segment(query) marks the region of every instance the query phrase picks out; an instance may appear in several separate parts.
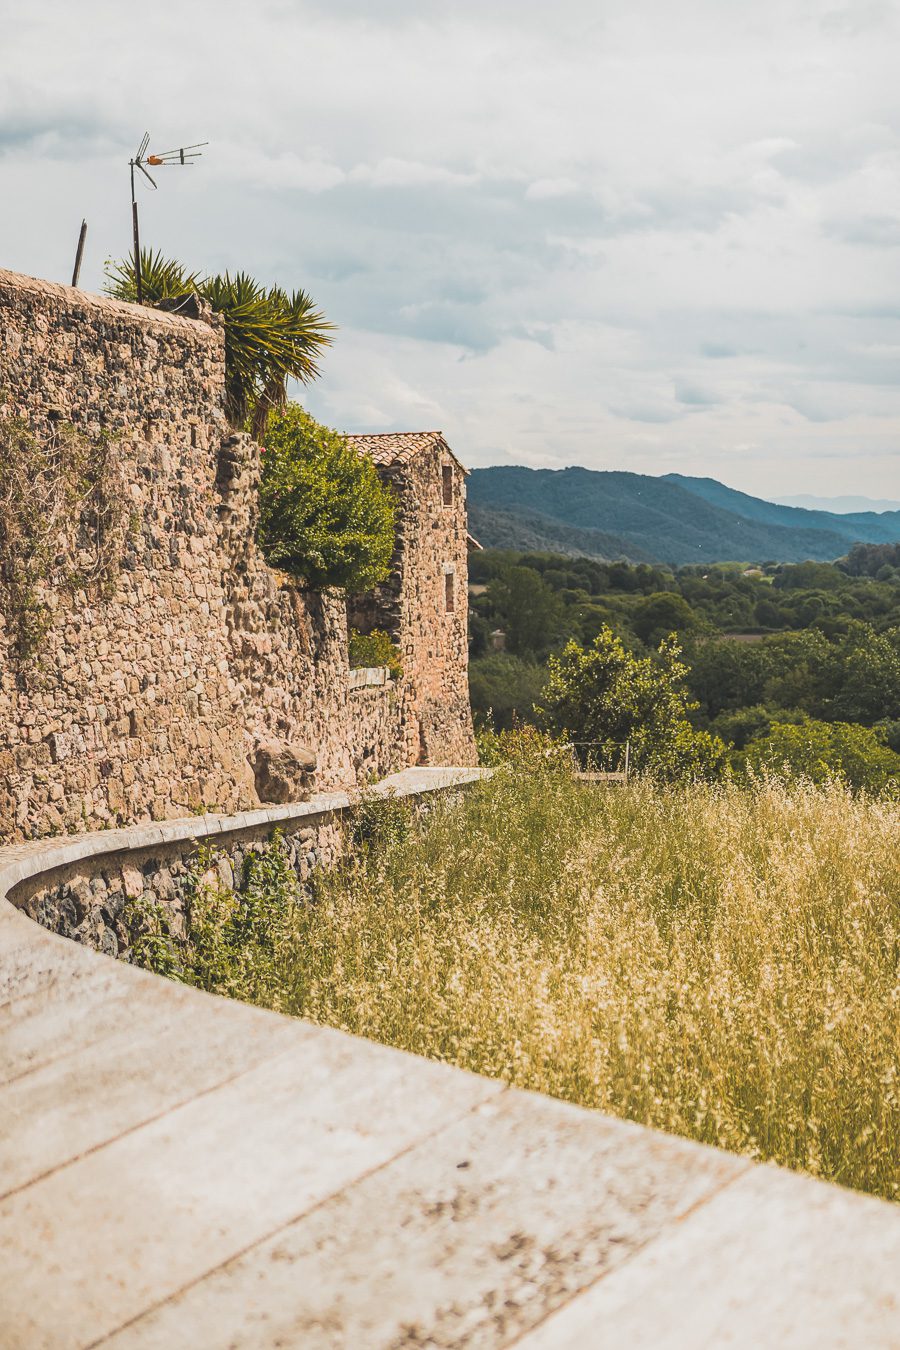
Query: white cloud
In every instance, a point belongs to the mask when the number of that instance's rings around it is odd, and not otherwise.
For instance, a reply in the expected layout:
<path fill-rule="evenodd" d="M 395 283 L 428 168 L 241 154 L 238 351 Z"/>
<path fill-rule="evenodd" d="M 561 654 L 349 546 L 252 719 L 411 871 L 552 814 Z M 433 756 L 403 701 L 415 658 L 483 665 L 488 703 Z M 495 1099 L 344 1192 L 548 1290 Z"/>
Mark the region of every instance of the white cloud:
<path fill-rule="evenodd" d="M 127 158 L 147 126 L 157 147 L 208 137 L 211 145 L 196 171 L 172 170 L 142 202 L 145 239 L 200 267 L 244 267 L 265 279 L 305 285 L 342 327 L 321 380 L 307 395 L 313 409 L 341 427 L 441 424 L 467 459 L 701 472 L 773 495 L 807 490 L 899 495 L 900 408 L 896 351 L 900 344 L 900 93 L 894 70 L 900 11 L 882 0 L 758 0 L 752 7 L 711 0 L 636 0 L 628 6 L 608 0 L 459 0 L 451 7 L 414 1 L 263 0 L 252 8 L 235 0 L 158 0 L 151 19 L 112 0 L 0 0 L 0 265 L 61 279 L 68 275 L 81 215 L 89 218 L 87 284 L 100 287 L 103 259 L 129 248 Z"/>

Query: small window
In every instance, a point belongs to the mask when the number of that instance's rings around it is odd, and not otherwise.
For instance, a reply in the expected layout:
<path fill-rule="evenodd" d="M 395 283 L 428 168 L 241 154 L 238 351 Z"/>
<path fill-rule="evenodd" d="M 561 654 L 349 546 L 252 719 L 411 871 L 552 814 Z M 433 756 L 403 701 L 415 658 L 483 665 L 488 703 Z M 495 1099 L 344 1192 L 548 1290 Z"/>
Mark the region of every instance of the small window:
<path fill-rule="evenodd" d="M 445 609 L 447 613 L 453 613 L 455 610 L 455 575 L 451 572 L 447 572 L 444 577 L 445 589 Z"/>
<path fill-rule="evenodd" d="M 453 469 L 452 465 L 447 464 L 442 466 L 442 498 L 444 506 L 449 506 L 453 504 Z"/>

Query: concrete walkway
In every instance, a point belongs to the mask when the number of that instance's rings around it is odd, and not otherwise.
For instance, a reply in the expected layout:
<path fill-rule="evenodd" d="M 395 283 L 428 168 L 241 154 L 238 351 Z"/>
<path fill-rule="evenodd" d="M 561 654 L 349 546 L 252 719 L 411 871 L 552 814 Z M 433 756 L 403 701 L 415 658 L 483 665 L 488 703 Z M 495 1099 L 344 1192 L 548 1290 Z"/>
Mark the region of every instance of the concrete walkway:
<path fill-rule="evenodd" d="M 0 850 L 0 1343 L 5 1350 L 99 1346 L 169 1350 L 280 1347 L 398 1350 L 402 1347 L 721 1347 L 900 1347 L 900 1209 L 359 1040 L 181 987 L 57 938 L 18 913 L 4 898 L 14 881 L 71 859 L 147 843 L 147 829 L 134 829 Z M 426 772 L 394 782 L 405 793 L 468 779 Z M 173 829 L 215 834 L 223 826 L 211 818 L 149 827 L 157 840 Z"/>

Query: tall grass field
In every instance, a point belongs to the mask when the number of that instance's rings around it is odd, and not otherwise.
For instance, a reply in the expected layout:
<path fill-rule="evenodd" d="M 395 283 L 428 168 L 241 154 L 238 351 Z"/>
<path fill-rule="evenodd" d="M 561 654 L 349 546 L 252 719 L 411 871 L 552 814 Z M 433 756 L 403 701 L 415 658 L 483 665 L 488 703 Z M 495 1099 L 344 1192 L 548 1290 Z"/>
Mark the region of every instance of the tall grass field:
<path fill-rule="evenodd" d="M 640 780 L 616 790 L 576 781 L 567 767 L 535 757 L 532 762 L 500 768 L 492 779 L 418 813 L 398 803 L 363 807 L 355 828 L 364 837 L 341 867 L 316 875 L 312 898 L 299 893 L 275 844 L 258 857 L 239 895 L 199 887 L 192 898 L 188 944 L 169 963 L 172 973 L 203 986 L 652 1126 L 897 1200 L 900 1193 L 900 805 L 853 795 L 838 786 L 729 785 L 662 788 Z M 146 938 L 144 958 L 162 949 Z"/>

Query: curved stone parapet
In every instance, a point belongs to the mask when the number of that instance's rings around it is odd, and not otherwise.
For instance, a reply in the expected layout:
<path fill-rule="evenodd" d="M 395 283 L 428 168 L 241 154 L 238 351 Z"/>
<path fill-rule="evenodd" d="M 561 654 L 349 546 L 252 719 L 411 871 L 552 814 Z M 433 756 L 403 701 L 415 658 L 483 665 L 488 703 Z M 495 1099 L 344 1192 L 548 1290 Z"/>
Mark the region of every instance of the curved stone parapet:
<path fill-rule="evenodd" d="M 345 793 L 304 803 L 0 849 L 0 1342 L 6 1350 L 105 1346 L 133 1350 L 182 1346 L 376 1350 L 404 1346 L 552 1347 L 843 1346 L 886 1347 L 900 1345 L 900 1211 L 891 1205 L 542 1097 L 336 1032 L 188 989 L 68 941 L 37 926 L 7 898 L 35 892 L 65 868 L 101 869 L 106 860 L 266 830 L 351 806 Z M 413 770 L 379 787 L 406 795 L 472 782 L 473 770 Z"/>

